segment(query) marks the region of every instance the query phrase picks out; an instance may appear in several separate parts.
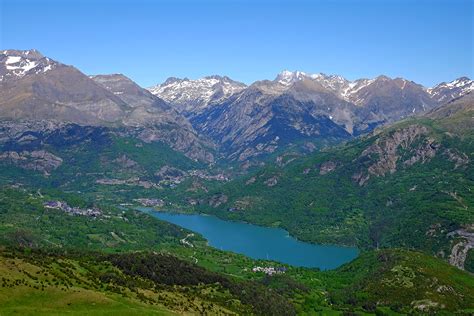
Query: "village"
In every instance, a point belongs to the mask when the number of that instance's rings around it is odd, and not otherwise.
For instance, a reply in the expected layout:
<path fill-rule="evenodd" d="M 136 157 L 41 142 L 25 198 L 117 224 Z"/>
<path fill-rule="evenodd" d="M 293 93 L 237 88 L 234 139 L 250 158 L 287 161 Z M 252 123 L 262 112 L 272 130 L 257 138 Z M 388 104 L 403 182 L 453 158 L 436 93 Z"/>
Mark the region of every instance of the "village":
<path fill-rule="evenodd" d="M 252 271 L 256 273 L 258 272 L 262 272 L 270 276 L 276 274 L 282 274 L 286 272 L 288 268 L 284 267 L 265 267 L 257 266 L 253 268 Z"/>
<path fill-rule="evenodd" d="M 48 201 L 43 203 L 44 207 L 50 209 L 58 209 L 63 211 L 71 215 L 78 216 L 85 216 L 94 218 L 98 217 L 102 215 L 102 211 L 99 209 L 95 207 L 91 208 L 83 209 L 77 207 L 73 207 L 69 206 L 66 202 L 60 201 Z"/>

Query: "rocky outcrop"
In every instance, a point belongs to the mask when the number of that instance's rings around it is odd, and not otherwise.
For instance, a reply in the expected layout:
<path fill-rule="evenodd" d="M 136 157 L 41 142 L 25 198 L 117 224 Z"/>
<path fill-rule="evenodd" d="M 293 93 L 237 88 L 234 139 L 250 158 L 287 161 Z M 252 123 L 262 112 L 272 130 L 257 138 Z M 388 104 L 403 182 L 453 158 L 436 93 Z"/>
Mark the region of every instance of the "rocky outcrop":
<path fill-rule="evenodd" d="M 455 151 L 457 150 L 451 149 L 447 149 L 445 152 L 446 157 L 447 155 L 448 160 L 454 163 L 454 169 L 467 165 L 470 161 L 469 157 L 464 153 L 460 152 Z"/>
<path fill-rule="evenodd" d="M 435 143 L 434 139 L 426 139 L 424 143 L 417 148 L 416 147 L 413 151 L 413 155 L 402 163 L 407 166 L 410 166 L 415 164 L 416 163 L 421 162 L 419 163 L 424 163 L 432 159 L 436 154 L 436 153 L 440 146 L 439 144 Z"/>
<path fill-rule="evenodd" d="M 361 170 L 352 176 L 353 180 L 362 186 L 372 176 L 384 176 L 395 172 L 400 165 L 405 166 L 411 166 L 417 163 L 425 163 L 431 160 L 439 150 L 440 146 L 433 138 L 429 137 L 428 129 L 424 126 L 416 125 L 410 125 L 410 126 L 391 132 L 376 139 L 374 143 L 363 151 L 357 160 L 361 164 L 367 166 L 367 171 Z"/>
<path fill-rule="evenodd" d="M 125 76 L 118 74 L 111 75 L 87 76 L 74 67 L 62 64 L 42 55 L 35 50 L 27 51 L 6 50 L 0 52 L 0 119 L 10 120 L 16 122 L 21 120 L 38 121 L 53 121 L 84 126 L 131 129 L 142 128 L 141 138 L 145 141 L 162 141 L 174 149 L 182 152 L 190 158 L 206 162 L 213 161 L 213 156 L 208 150 L 211 146 L 200 138 L 187 119 L 161 99 L 142 88 Z"/>
<path fill-rule="evenodd" d="M 369 175 L 363 172 L 359 172 L 357 173 L 356 173 L 351 177 L 353 182 L 357 183 L 360 186 L 364 185 L 369 179 L 370 177 Z"/>
<path fill-rule="evenodd" d="M 256 182 L 256 177 L 252 177 L 248 179 L 245 183 L 247 185 L 248 185 L 252 184 Z"/>
<path fill-rule="evenodd" d="M 302 156 L 298 153 L 293 152 L 289 152 L 287 153 L 286 153 L 277 157 L 275 161 L 276 165 L 277 165 L 280 167 L 284 167 L 294 161 L 299 157 Z"/>
<path fill-rule="evenodd" d="M 210 142 L 200 139 L 198 135 L 188 130 L 178 130 L 172 127 L 166 128 L 167 127 L 159 128 L 150 127 L 148 128 L 142 128 L 137 130 L 133 133 L 139 139 L 146 143 L 157 142 L 163 142 L 172 148 L 178 151 L 183 152 L 186 156 L 195 160 L 207 162 L 214 162 L 214 156 L 211 151 L 214 145 Z"/>
<path fill-rule="evenodd" d="M 327 161 L 321 164 L 319 173 L 320 175 L 324 175 L 329 173 L 335 170 L 337 166 L 337 163 L 332 161 Z"/>
<path fill-rule="evenodd" d="M 255 157 L 272 153 L 282 147 L 298 141 L 324 140 L 329 138 L 334 139 L 346 139 L 350 137 L 349 133 L 327 116 L 319 114 L 313 111 L 313 101 L 300 101 L 290 94 L 276 95 L 269 92 L 265 83 L 257 83 L 234 95 L 221 104 L 215 106 L 192 118 L 191 121 L 196 130 L 200 131 L 221 146 L 226 155 L 232 159 L 242 161 Z"/>
<path fill-rule="evenodd" d="M 274 176 L 270 178 L 265 181 L 264 183 L 267 187 L 271 187 L 275 186 L 278 182 L 278 177 L 276 176 Z"/>
<path fill-rule="evenodd" d="M 395 172 L 397 168 L 397 162 L 399 159 L 401 154 L 399 152 L 400 149 L 407 150 L 411 150 L 410 146 L 414 143 L 414 141 L 422 135 L 426 135 L 428 131 L 424 126 L 413 125 L 394 132 L 387 137 L 378 138 L 374 144 L 363 151 L 360 158 L 370 157 L 368 158 L 375 158 L 375 162 L 369 166 L 368 171 L 371 175 L 382 176 L 386 174 Z M 415 154 L 412 158 L 418 159 Z"/>
<path fill-rule="evenodd" d="M 448 237 L 453 237 L 458 241 L 453 245 L 449 259 L 449 263 L 452 265 L 464 270 L 464 264 L 467 257 L 468 252 L 470 249 L 474 249 L 474 223 L 467 228 L 459 229 L 448 234 Z"/>
<path fill-rule="evenodd" d="M 21 168 L 33 170 L 42 172 L 47 175 L 59 167 L 63 163 L 63 159 L 51 153 L 44 150 L 37 150 L 35 151 L 21 151 L 23 152 L 10 151 L 4 152 L 0 154 L 0 161 L 6 161 Z"/>

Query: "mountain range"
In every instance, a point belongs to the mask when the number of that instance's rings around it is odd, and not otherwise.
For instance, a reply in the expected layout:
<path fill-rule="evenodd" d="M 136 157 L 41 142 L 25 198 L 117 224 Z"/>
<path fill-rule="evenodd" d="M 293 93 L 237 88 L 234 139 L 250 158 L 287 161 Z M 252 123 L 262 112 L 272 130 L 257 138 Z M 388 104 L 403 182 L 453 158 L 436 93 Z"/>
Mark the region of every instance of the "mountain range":
<path fill-rule="evenodd" d="M 347 139 L 370 131 L 378 126 L 391 123 L 407 117 L 420 114 L 466 94 L 474 89 L 474 81 L 464 77 L 449 83 L 441 83 L 429 89 L 412 81 L 400 78 L 392 79 L 386 76 L 350 81 L 340 76 L 283 71 L 272 81 L 268 80 L 258 81 L 248 86 L 225 77 L 214 76 L 196 80 L 170 78 L 162 84 L 149 88 L 150 92 L 162 98 L 187 116 L 196 130 L 214 140 L 231 159 L 244 160 L 267 153 L 271 153 L 290 144 L 305 141 L 309 142 L 332 139 L 336 140 Z"/>
<path fill-rule="evenodd" d="M 474 89 L 474 81 L 464 77 L 428 88 L 406 79 L 381 76 L 371 79 L 348 80 L 340 76 L 283 71 L 273 80 L 257 81 L 248 86 L 224 76 L 210 76 L 195 80 L 170 78 L 163 83 L 147 89 L 142 88 L 124 75 L 119 74 L 88 76 L 72 66 L 66 65 L 44 56 L 36 50 L 5 50 L 0 52 L 0 116 L 1 120 L 40 121 L 59 122 L 124 130 L 147 142 L 163 142 L 193 159 L 208 162 L 218 159 L 244 161 L 263 158 L 296 146 L 311 151 L 324 145 L 337 143 L 368 132 L 377 127 L 428 111 L 468 93 Z"/>

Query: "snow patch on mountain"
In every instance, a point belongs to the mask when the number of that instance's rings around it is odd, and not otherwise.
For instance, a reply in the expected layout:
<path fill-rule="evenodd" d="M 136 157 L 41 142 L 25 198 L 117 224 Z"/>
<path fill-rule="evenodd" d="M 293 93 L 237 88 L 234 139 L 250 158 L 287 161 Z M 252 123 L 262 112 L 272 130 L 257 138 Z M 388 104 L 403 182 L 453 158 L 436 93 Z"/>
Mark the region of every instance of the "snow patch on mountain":
<path fill-rule="evenodd" d="M 174 104 L 179 112 L 185 113 L 190 111 L 199 112 L 211 105 L 218 103 L 226 99 L 232 95 L 243 90 L 247 85 L 233 80 L 227 77 L 215 76 L 209 76 L 195 80 L 191 80 L 187 78 L 181 79 L 172 77 L 167 79 L 164 83 L 148 88 L 151 93 L 161 98 L 170 103 Z"/>
<path fill-rule="evenodd" d="M 474 90 L 474 81 L 466 77 L 462 77 L 449 82 L 444 82 L 426 90 L 431 97 L 439 102 L 444 103 L 467 94 Z"/>
<path fill-rule="evenodd" d="M 299 71 L 293 71 L 284 70 L 278 74 L 274 81 L 282 85 L 289 87 L 297 81 L 307 80 L 311 80 L 318 83 L 327 90 L 334 93 L 340 98 L 346 101 L 358 104 L 362 102 L 357 96 L 357 93 L 362 89 L 372 84 L 376 79 L 361 79 L 353 81 L 350 81 L 343 77 L 338 75 L 328 75 L 323 73 L 311 74 Z"/>
<path fill-rule="evenodd" d="M 51 60 L 51 59 L 43 57 L 40 53 L 35 50 L 22 51 L 14 50 L 4 50 L 0 52 L 0 81 L 6 80 L 10 78 L 16 79 L 21 78 L 29 74 L 39 74 L 47 72 L 53 69 L 58 63 Z"/>

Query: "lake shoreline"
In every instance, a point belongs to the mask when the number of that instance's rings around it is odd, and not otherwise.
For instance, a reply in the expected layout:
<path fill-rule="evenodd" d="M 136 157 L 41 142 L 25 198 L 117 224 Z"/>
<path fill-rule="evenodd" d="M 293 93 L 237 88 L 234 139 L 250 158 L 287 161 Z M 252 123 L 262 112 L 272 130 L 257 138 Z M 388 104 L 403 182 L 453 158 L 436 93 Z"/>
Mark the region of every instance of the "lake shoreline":
<path fill-rule="evenodd" d="M 167 211 L 146 207 L 140 207 L 136 210 L 145 212 L 159 219 L 176 225 L 193 232 L 197 233 L 206 239 L 209 246 L 222 250 L 234 252 L 259 260 L 271 260 L 295 266 L 325 270 L 335 269 L 341 265 L 349 262 L 359 256 L 360 252 L 358 248 L 341 245 L 315 244 L 302 241 L 295 238 L 287 231 L 280 227 L 272 227 L 257 225 L 240 221 L 225 220 L 211 214 L 189 213 Z"/>
<path fill-rule="evenodd" d="M 357 248 L 359 252 L 361 251 L 356 244 L 335 243 L 317 242 L 317 243 L 313 241 L 301 239 L 294 235 L 289 231 L 283 227 L 279 226 L 275 226 L 265 225 L 257 223 L 241 220 L 230 219 L 213 214 L 204 213 L 191 211 L 191 212 L 184 211 L 180 210 L 164 210 L 151 207 L 139 206 L 134 206 L 133 210 L 134 209 L 139 210 L 140 208 L 147 209 L 152 212 L 173 214 L 188 215 L 196 215 L 214 217 L 221 220 L 229 222 L 241 223 L 258 226 L 264 228 L 270 228 L 279 229 L 283 230 L 288 233 L 288 237 L 292 238 L 298 241 L 305 243 L 309 243 L 315 245 L 324 245 L 341 247 L 350 248 Z"/>

